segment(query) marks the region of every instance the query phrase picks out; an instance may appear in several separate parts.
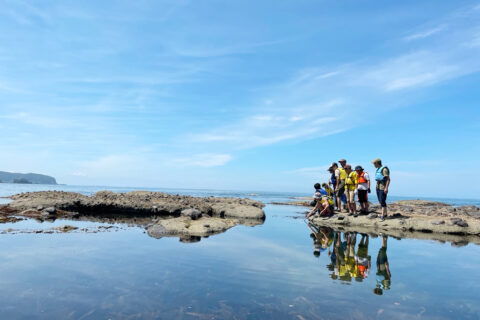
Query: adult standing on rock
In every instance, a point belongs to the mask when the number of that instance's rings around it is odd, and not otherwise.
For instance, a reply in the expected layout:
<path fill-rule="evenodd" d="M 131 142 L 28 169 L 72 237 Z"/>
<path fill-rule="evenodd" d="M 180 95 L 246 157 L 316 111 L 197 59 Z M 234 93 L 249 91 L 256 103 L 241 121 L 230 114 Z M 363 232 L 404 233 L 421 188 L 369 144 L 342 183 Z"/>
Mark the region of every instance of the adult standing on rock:
<path fill-rule="evenodd" d="M 382 165 L 382 160 L 379 158 L 375 158 L 372 162 L 376 169 L 375 178 L 377 182 L 376 193 L 377 191 L 377 197 L 382 209 L 382 214 L 380 218 L 381 221 L 384 221 L 387 215 L 387 206 L 386 201 L 389 187 L 390 183 L 390 172 L 388 167 Z"/>
<path fill-rule="evenodd" d="M 336 185 L 337 180 L 336 175 L 336 171 L 338 168 L 338 166 L 336 162 L 333 162 L 329 168 L 328 169 L 328 170 L 331 175 L 331 176 L 328 182 L 328 185 L 331 186 L 333 192 L 332 193 L 333 200 L 335 204 L 336 207 L 337 205 L 337 210 L 339 210 L 342 208 L 339 206 L 338 205 L 336 193 Z"/>
<path fill-rule="evenodd" d="M 369 206 L 368 201 L 368 197 L 367 193 L 370 193 L 370 179 L 368 173 L 363 170 L 362 166 L 357 166 L 356 165 L 355 170 L 357 174 L 357 182 L 358 200 L 360 204 L 361 208 L 361 213 L 363 214 L 367 214 L 368 212 Z"/>
<path fill-rule="evenodd" d="M 345 167 L 345 169 L 347 176 L 345 184 L 346 184 L 346 190 L 348 213 L 349 216 L 357 214 L 356 213 L 356 209 L 355 196 L 357 181 L 357 175 L 355 171 L 352 171 L 351 165 L 347 164 Z"/>
<path fill-rule="evenodd" d="M 337 199 L 337 205 L 339 209 L 339 212 L 342 212 L 342 207 L 341 198 L 345 192 L 345 181 L 347 177 L 347 172 L 346 174 L 345 168 L 347 161 L 344 159 L 340 159 L 339 162 L 341 166 L 341 168 L 336 168 L 335 172 L 336 182 L 335 192 Z"/>

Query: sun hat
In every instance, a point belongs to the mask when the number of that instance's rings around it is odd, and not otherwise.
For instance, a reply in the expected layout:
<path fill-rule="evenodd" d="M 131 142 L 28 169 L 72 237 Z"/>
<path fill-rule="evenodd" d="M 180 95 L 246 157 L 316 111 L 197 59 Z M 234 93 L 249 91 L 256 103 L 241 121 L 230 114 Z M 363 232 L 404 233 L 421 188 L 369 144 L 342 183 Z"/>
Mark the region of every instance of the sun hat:
<path fill-rule="evenodd" d="M 381 163 L 382 162 L 380 158 L 375 158 L 375 159 L 371 161 L 372 164 L 379 163 Z"/>
<path fill-rule="evenodd" d="M 359 171 L 363 170 L 362 166 L 359 165 L 355 167 L 355 171 L 359 170 L 357 171 Z"/>

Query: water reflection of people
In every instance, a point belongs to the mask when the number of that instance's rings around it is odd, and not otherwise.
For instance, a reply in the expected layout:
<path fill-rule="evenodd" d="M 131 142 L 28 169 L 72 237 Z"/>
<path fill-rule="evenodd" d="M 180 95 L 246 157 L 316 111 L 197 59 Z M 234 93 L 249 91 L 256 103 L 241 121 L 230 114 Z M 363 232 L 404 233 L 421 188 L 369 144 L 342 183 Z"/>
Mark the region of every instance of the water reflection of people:
<path fill-rule="evenodd" d="M 333 241 L 333 231 L 329 228 L 321 228 L 317 229 L 316 227 L 309 223 L 308 226 L 312 232 L 310 235 L 313 241 L 314 249 L 313 256 L 319 257 L 322 251 L 328 250 L 328 255 L 330 255 L 330 251 L 329 248 Z"/>
<path fill-rule="evenodd" d="M 382 240 L 382 246 L 379 250 L 377 258 L 377 265 L 376 282 L 377 280 L 376 288 L 372 291 L 378 295 L 382 295 L 384 290 L 389 290 L 390 288 L 391 280 L 390 282 L 391 276 L 387 255 L 387 237 L 383 235 Z"/>
<path fill-rule="evenodd" d="M 371 258 L 368 254 L 369 238 L 369 236 L 365 234 L 362 234 L 360 242 L 358 246 L 356 259 L 357 265 L 357 280 L 361 280 L 366 278 L 368 277 L 371 266 Z"/>
<path fill-rule="evenodd" d="M 347 242 L 346 259 L 345 257 L 347 271 L 350 279 L 356 277 L 356 273 L 357 269 L 356 261 L 355 248 L 356 244 L 357 232 L 347 232 L 346 236 Z"/>
<path fill-rule="evenodd" d="M 326 268 L 331 271 L 330 275 L 332 279 L 348 282 L 355 280 L 361 282 L 368 277 L 371 269 L 371 257 L 368 250 L 369 244 L 369 235 L 362 233 L 359 242 L 357 242 L 358 232 L 347 232 L 343 233 L 327 227 L 317 227 L 310 223 L 307 224 L 312 233 L 310 235 L 313 241 L 314 250 L 313 255 L 319 258 L 322 252 L 328 252 L 329 263 Z M 387 238 L 385 235 L 382 239 L 382 246 L 379 251 L 377 259 L 377 269 L 376 278 L 377 284 L 374 290 L 374 294 L 383 294 L 383 291 L 389 289 L 391 276 L 386 252 L 387 248 Z"/>

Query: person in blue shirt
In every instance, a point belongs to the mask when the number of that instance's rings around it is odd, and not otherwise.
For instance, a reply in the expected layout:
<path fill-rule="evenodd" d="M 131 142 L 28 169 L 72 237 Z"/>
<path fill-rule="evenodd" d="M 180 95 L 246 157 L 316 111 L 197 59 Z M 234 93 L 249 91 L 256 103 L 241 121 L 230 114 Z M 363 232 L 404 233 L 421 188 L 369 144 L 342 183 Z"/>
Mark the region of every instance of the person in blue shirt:
<path fill-rule="evenodd" d="M 382 159 L 377 158 L 372 161 L 372 163 L 376 169 L 375 178 L 377 182 L 376 193 L 377 191 L 377 197 L 382 209 L 382 213 L 380 219 L 383 222 L 387 216 L 387 205 L 386 200 L 389 189 L 390 183 L 390 172 L 388 167 L 382 165 Z"/>

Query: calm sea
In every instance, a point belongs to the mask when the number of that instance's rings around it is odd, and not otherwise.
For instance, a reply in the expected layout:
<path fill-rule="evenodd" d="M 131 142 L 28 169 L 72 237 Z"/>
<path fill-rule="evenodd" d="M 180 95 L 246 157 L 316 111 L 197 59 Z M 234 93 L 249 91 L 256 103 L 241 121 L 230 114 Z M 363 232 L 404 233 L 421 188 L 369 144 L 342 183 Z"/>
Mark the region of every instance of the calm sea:
<path fill-rule="evenodd" d="M 370 236 L 327 229 L 313 230 L 300 218 L 303 208 L 268 204 L 265 208 L 267 218 L 263 225 L 252 227 L 238 226 L 222 234 L 209 237 L 195 243 L 182 243 L 176 238 L 152 239 L 145 233 L 143 228 L 122 226 L 110 232 L 50 234 L 16 233 L 0 234 L 0 319 L 480 319 L 480 245 L 468 244 L 460 247 L 435 241 Z M 306 195 L 290 193 L 237 192 L 214 190 L 155 190 L 178 194 L 247 197 L 269 203 Z M 91 194 L 104 189 L 120 192 L 134 190 L 129 188 L 23 185 L 0 184 L 0 196 L 34 190 L 57 189 Z M 26 228 L 36 229 L 68 224 L 94 228 L 102 223 L 58 221 L 52 223 L 29 221 L 1 224 L 0 230 Z M 479 205 L 479 200 L 436 199 L 457 205 L 470 204 Z"/>

